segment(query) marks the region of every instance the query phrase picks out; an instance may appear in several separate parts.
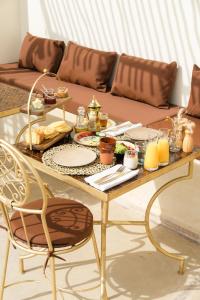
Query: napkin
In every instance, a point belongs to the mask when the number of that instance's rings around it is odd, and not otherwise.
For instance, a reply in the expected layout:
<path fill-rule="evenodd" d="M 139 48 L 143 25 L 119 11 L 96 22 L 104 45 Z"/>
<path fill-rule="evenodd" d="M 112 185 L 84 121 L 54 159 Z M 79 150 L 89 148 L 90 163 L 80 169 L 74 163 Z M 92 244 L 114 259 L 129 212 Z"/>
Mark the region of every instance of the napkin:
<path fill-rule="evenodd" d="M 139 169 L 135 170 L 131 170 L 127 168 L 125 168 L 125 172 L 128 172 L 113 180 L 109 182 L 104 184 L 100 184 L 94 183 L 96 180 L 101 178 L 106 175 L 114 173 L 120 168 L 121 164 L 118 164 L 108 169 L 96 174 L 91 176 L 85 177 L 85 181 L 91 185 L 92 186 L 102 191 L 104 191 L 115 186 L 120 184 L 138 175 L 139 171 Z"/>
<path fill-rule="evenodd" d="M 110 127 L 109 128 L 102 131 L 102 132 L 107 134 L 111 136 L 116 136 L 120 135 L 124 133 L 129 129 L 140 127 L 143 125 L 140 123 L 133 124 L 132 122 L 128 121 L 123 123 L 122 123 L 118 125 Z"/>

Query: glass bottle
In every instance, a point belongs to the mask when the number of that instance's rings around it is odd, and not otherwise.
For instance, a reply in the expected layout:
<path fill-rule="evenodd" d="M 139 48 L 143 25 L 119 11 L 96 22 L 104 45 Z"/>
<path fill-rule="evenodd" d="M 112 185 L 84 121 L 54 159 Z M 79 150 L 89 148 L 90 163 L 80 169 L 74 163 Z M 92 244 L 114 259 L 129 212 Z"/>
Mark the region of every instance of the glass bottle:
<path fill-rule="evenodd" d="M 87 122 L 85 118 L 85 108 L 83 106 L 79 106 L 77 112 L 78 112 L 77 117 L 75 128 L 75 132 L 87 131 Z"/>

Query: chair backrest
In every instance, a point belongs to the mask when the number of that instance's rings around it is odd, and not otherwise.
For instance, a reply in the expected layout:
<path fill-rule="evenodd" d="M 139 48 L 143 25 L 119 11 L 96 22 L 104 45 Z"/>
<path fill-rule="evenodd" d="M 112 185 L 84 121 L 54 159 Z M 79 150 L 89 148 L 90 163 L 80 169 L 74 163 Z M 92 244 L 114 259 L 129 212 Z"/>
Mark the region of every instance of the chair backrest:
<path fill-rule="evenodd" d="M 0 204 L 2 211 L 3 217 L 12 243 L 15 245 L 25 249 L 34 249 L 29 239 L 28 234 L 25 215 L 28 214 L 36 214 L 41 217 L 41 221 L 49 250 L 52 251 L 52 245 L 49 234 L 46 219 L 46 211 L 48 203 L 48 194 L 40 177 L 37 171 L 33 167 L 27 159 L 25 159 L 24 155 L 18 151 L 15 147 L 0 139 Z M 18 211 L 26 238 L 26 243 L 21 243 L 15 236 L 11 224 L 12 211 Z M 35 188 L 35 183 L 41 195 L 42 205 L 40 209 L 31 208 L 26 208 L 26 206 L 30 200 L 33 189 L 33 184 Z"/>

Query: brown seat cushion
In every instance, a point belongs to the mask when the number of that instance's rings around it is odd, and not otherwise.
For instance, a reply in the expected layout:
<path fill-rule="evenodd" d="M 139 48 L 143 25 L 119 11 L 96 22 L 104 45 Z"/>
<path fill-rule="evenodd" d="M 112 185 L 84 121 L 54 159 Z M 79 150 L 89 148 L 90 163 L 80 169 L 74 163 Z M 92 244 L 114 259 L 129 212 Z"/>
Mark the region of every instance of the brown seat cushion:
<path fill-rule="evenodd" d="M 120 57 L 118 65 L 112 86 L 111 93 L 117 95 L 144 102 L 157 107 L 167 105 L 172 89 L 175 79 L 177 68 L 176 61 L 169 64 L 157 61 L 150 60 L 128 55 L 122 54 Z"/>
<path fill-rule="evenodd" d="M 52 72 L 57 72 L 59 66 L 63 56 L 64 50 L 65 45 L 63 41 L 53 40 L 34 36 L 29 33 L 27 33 L 23 41 L 20 52 L 19 63 L 19 67 L 24 68 L 35 69 L 41 72 L 45 69 Z"/>
<path fill-rule="evenodd" d="M 104 93 L 97 91 L 93 92 L 90 88 L 75 84 L 57 80 L 55 77 L 49 77 L 45 76 L 39 82 L 38 87 L 40 90 L 42 84 L 48 88 L 56 88 L 60 86 L 64 86 L 69 89 L 69 93 L 72 98 L 66 106 L 66 110 L 72 113 L 77 113 L 77 109 L 80 105 L 87 106 L 91 100 L 93 94 L 94 94 L 102 106 L 102 110 L 109 113 L 109 117 L 117 121 L 125 121 L 129 120 L 135 123 L 140 122 L 144 125 L 147 125 L 153 122 L 164 119 L 168 116 L 173 116 L 178 112 L 178 107 L 174 106 L 171 106 L 167 109 L 160 109 L 144 103 L 138 101 L 134 101 L 124 97 L 115 96 L 109 93 Z M 41 73 L 32 70 L 24 69 L 10 68 L 6 65 L 0 65 L 0 81 L 25 89 L 30 90 L 34 81 Z M 2 71 L 7 69 L 11 69 L 13 70 Z M 19 72 L 19 70 L 24 70 L 23 72 Z"/>
<path fill-rule="evenodd" d="M 189 101 L 187 109 L 187 114 L 200 118 L 200 68 L 196 65 L 194 65 L 193 68 L 191 84 L 191 88 Z"/>
<path fill-rule="evenodd" d="M 21 68 L 18 67 L 18 63 L 12 63 L 10 64 L 0 64 L 0 81 L 7 84 L 22 88 L 30 91 L 30 90 L 35 80 L 42 74 L 36 70 Z"/>
<path fill-rule="evenodd" d="M 48 203 L 48 207 L 46 213 L 46 220 L 47 222 L 51 240 L 54 247 L 70 246 L 80 242 L 86 238 L 89 237 L 92 232 L 93 226 L 93 217 L 90 211 L 87 207 L 80 203 L 76 201 L 63 198 L 51 198 Z M 40 216 L 35 214 L 25 214 L 24 212 L 24 217 L 29 239 L 30 239 L 31 245 L 38 246 L 47 247 L 47 242 L 44 234 Z M 11 222 L 12 229 L 15 237 L 26 243 L 26 239 L 25 235 L 19 212 L 15 212 L 12 217 Z M 26 208 L 33 209 L 42 209 L 42 200 L 37 200 L 26 205 Z"/>
<path fill-rule="evenodd" d="M 74 83 L 93 88 L 102 92 L 104 92 L 107 90 L 108 82 L 112 72 L 115 63 L 117 58 L 116 52 L 109 52 L 101 51 L 81 46 L 70 41 L 69 41 L 65 51 L 65 53 L 58 72 L 58 76 L 61 80 Z"/>

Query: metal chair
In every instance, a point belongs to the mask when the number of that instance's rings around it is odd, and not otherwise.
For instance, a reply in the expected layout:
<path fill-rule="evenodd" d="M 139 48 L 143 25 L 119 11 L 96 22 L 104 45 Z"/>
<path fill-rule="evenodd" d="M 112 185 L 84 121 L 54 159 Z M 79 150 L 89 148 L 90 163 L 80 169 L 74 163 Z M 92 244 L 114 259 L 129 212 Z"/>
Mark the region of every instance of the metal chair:
<path fill-rule="evenodd" d="M 23 263 L 24 258 L 36 255 L 41 255 L 45 257 L 44 269 L 50 260 L 51 277 L 52 299 L 57 300 L 57 294 L 55 264 L 55 258 L 61 255 L 75 250 L 83 246 L 92 238 L 98 269 L 99 267 L 99 258 L 98 251 L 93 229 L 93 216 L 89 209 L 78 201 L 62 198 L 54 197 L 47 185 L 43 183 L 38 173 L 24 156 L 14 147 L 0 139 L 0 206 L 7 231 L 7 239 L 6 252 L 0 289 L 0 300 L 2 300 L 5 286 L 8 258 L 9 256 L 10 244 L 26 252 L 27 256 L 21 256 L 20 260 L 21 272 L 25 271 Z M 30 196 L 36 184 L 41 194 L 41 199 L 30 201 Z"/>

